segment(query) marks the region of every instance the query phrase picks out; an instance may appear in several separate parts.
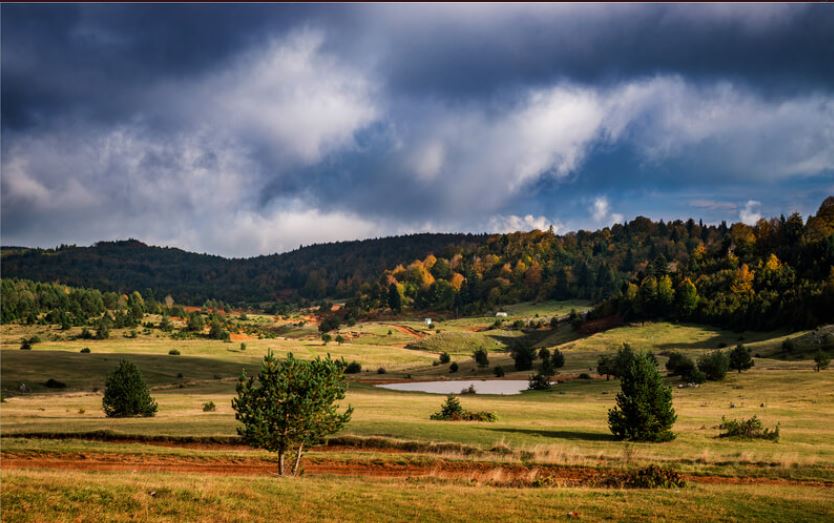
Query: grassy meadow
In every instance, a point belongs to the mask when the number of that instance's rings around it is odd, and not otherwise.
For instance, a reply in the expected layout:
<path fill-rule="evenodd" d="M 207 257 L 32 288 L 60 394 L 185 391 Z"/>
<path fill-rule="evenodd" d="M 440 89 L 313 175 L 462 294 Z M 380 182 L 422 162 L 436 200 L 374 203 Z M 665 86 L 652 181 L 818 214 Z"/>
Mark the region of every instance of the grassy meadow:
<path fill-rule="evenodd" d="M 588 304 L 551 302 L 510 307 L 503 326 L 492 328 L 495 317 L 436 319 L 432 329 L 421 318 L 372 320 L 339 329 L 346 342 L 323 344 L 311 321 L 250 315 L 231 343 L 200 338 L 176 340 L 156 329 L 139 330 L 135 338 L 118 329 L 106 340 L 73 339 L 77 329 L 62 331 L 56 326 L 2 325 L 0 347 L 4 400 L 0 407 L 0 456 L 8 465 L 1 466 L 3 521 L 127 520 L 137 515 L 150 520 L 247 520 L 271 518 L 300 520 L 522 520 L 534 516 L 564 520 L 570 512 L 589 520 L 831 520 L 834 515 L 834 371 L 814 372 L 811 360 L 778 352 L 786 338 L 808 341 L 810 333 L 724 331 L 707 326 L 650 322 L 623 326 L 582 337 L 565 322 L 531 332 L 506 329 L 511 321 L 559 318 Z M 304 460 L 310 466 L 303 479 L 276 479 L 258 467 L 272 467 L 274 456 L 249 448 L 15 437 L 16 433 L 73 433 L 104 430 L 131 435 L 185 437 L 234 436 L 236 424 L 231 406 L 236 379 L 243 368 L 252 373 L 268 350 L 308 358 L 326 354 L 362 363 L 363 372 L 349 376 L 349 392 L 342 404 L 354 406 L 353 418 L 338 437 L 387 442 L 413 442 L 414 451 L 361 448 L 345 444 L 314 450 Z M 690 389 L 672 377 L 676 440 L 663 444 L 625 443 L 612 439 L 606 421 L 620 383 L 595 374 L 596 358 L 627 343 L 656 353 L 662 368 L 665 351 L 678 350 L 694 356 L 742 342 L 760 356 L 751 370 Z M 443 400 L 443 395 L 390 391 L 373 386 L 381 382 L 438 379 L 490 379 L 497 364 L 506 370 L 505 379 L 526 379 L 531 371 L 515 372 L 505 346 L 518 336 L 536 336 L 539 345 L 562 350 L 567 358 L 552 391 L 507 396 L 461 395 L 465 409 L 494 411 L 496 423 L 431 421 Z M 666 465 L 694 478 L 684 489 L 626 490 L 593 485 L 500 481 L 506 471 L 592 470 L 599 474 L 653 463 Z M 104 379 L 122 357 L 138 364 L 151 388 L 160 410 L 153 418 L 108 419 L 100 409 Z M 754 415 L 782 432 L 780 442 L 718 438 L 721 418 L 747 418 Z M 470 354 L 478 346 L 489 350 L 490 367 L 477 368 Z M 40 336 L 32 351 L 19 350 L 20 337 Z M 443 351 L 461 368 L 455 373 L 436 360 Z M 426 450 L 431 443 L 458 445 L 461 450 Z M 45 387 L 49 378 L 66 383 L 64 390 Z M 203 412 L 203 403 L 215 402 L 216 412 Z M 111 469 L 114 463 L 133 473 L 125 475 Z M 141 459 L 160 466 L 142 469 Z M 18 392 L 23 383 L 31 392 Z"/>

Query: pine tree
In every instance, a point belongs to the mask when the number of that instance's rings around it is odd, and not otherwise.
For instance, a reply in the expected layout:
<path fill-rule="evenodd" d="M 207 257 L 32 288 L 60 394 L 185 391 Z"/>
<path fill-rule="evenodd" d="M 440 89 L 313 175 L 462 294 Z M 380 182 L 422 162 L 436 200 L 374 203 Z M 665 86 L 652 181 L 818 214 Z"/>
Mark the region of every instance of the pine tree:
<path fill-rule="evenodd" d="M 400 312 L 402 308 L 402 298 L 396 284 L 392 282 L 389 287 L 388 296 L 388 304 L 391 309 L 396 312 Z"/>
<path fill-rule="evenodd" d="M 729 368 L 735 370 L 739 373 L 754 366 L 754 362 L 751 356 L 751 352 L 741 344 L 739 344 L 729 353 Z"/>
<path fill-rule="evenodd" d="M 670 429 L 677 418 L 672 405 L 672 395 L 671 388 L 663 383 L 663 380 L 654 363 L 646 353 L 635 353 L 621 375 L 621 392 L 616 396 L 617 407 L 610 410 L 608 416 L 610 429 L 618 438 L 639 441 L 668 441 L 675 438 Z"/>
<path fill-rule="evenodd" d="M 291 475 L 297 475 L 304 447 L 321 443 L 325 436 L 336 433 L 351 419 L 352 407 L 339 414 L 336 402 L 345 398 L 344 361 L 333 361 L 329 355 L 323 359 L 319 357 L 311 361 L 298 360 L 290 352 L 286 359 L 278 360 L 271 351 L 265 357 L 257 376 L 247 377 L 244 370 L 236 387 L 237 397 L 231 401 L 238 420 L 243 425 L 236 430 L 250 446 L 278 453 L 278 475 L 285 475 L 284 458 L 288 452 L 296 453 Z"/>
<path fill-rule="evenodd" d="M 815 371 L 818 372 L 821 370 L 827 369 L 830 363 L 831 358 L 827 354 L 821 350 L 818 350 L 814 358 L 815 366 Z"/>
<path fill-rule="evenodd" d="M 489 366 L 489 362 L 487 350 L 481 347 L 473 352 L 473 358 L 478 366 L 483 368 Z"/>
<path fill-rule="evenodd" d="M 148 388 L 139 369 L 131 362 L 122 360 L 112 374 L 106 378 L 103 400 L 103 408 L 107 417 L 154 416 L 158 408 L 156 402 L 152 399 Z"/>

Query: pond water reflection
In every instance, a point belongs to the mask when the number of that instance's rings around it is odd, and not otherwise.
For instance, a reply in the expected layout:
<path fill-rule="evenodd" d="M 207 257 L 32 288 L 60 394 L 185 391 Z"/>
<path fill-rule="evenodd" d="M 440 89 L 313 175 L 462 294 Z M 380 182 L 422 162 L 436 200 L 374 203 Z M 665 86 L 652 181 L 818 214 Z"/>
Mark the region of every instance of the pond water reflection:
<path fill-rule="evenodd" d="M 476 394 L 488 394 L 507 395 L 518 394 L 528 389 L 529 382 L 525 380 L 444 380 L 442 381 L 431 381 L 396 383 L 378 385 L 378 387 L 392 390 L 414 392 L 424 392 L 438 394 L 456 394 L 473 386 Z"/>

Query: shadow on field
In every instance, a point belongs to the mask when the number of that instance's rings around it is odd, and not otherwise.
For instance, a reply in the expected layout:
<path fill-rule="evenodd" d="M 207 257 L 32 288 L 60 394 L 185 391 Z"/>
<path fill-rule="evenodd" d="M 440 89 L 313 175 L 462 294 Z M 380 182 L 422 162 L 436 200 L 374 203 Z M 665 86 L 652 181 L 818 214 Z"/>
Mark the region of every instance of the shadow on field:
<path fill-rule="evenodd" d="M 598 441 L 615 441 L 614 435 L 592 432 L 570 431 L 537 430 L 535 429 L 491 428 L 487 430 L 499 432 L 524 434 L 527 435 L 536 435 L 551 438 L 555 438 L 571 440 Z"/>

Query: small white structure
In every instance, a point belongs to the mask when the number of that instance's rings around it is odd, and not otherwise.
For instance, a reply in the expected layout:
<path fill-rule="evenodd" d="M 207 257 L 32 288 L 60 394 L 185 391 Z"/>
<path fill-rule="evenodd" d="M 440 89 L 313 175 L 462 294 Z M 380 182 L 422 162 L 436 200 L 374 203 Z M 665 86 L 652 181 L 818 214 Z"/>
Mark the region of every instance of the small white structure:
<path fill-rule="evenodd" d="M 507 312 L 499 311 L 500 312 L 496 312 L 495 317 L 501 318 L 505 318 L 508 317 L 508 313 Z"/>
<path fill-rule="evenodd" d="M 425 318 L 425 323 L 427 326 L 431 326 L 432 324 L 432 319 L 430 318 Z"/>

